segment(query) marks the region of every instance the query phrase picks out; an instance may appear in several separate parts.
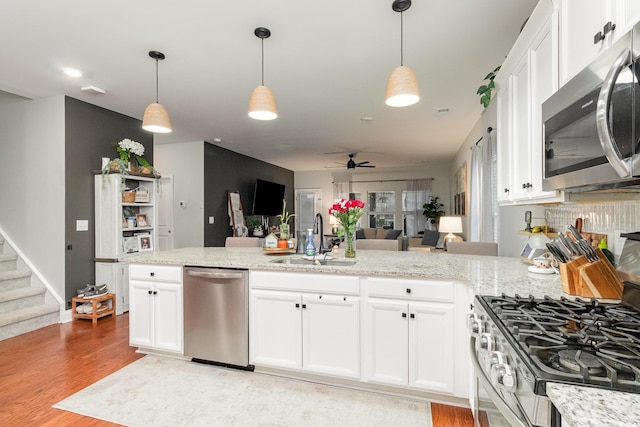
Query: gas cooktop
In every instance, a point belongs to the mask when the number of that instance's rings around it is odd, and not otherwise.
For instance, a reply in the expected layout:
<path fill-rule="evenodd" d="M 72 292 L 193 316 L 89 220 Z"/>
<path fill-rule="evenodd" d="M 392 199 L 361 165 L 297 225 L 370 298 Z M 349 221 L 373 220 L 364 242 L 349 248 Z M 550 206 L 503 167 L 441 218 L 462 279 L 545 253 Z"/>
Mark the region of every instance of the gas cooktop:
<path fill-rule="evenodd" d="M 511 296 L 479 296 L 486 311 L 523 360 L 530 366 L 537 380 L 576 383 L 640 393 L 640 309 L 620 303 L 601 303 L 597 301 L 571 300 L 564 298 L 558 299 Z"/>

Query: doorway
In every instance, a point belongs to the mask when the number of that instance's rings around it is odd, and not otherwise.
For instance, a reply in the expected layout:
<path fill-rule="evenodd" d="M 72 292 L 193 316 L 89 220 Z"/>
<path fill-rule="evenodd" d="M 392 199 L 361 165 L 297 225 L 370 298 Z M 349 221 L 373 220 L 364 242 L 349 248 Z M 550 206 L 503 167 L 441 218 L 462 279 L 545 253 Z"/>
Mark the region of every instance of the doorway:
<path fill-rule="evenodd" d="M 321 202 L 322 198 L 320 189 L 300 189 L 295 190 L 296 212 L 295 222 L 296 226 L 296 237 L 298 233 L 304 234 L 305 230 L 314 228 L 315 214 L 317 213 L 321 213 Z"/>

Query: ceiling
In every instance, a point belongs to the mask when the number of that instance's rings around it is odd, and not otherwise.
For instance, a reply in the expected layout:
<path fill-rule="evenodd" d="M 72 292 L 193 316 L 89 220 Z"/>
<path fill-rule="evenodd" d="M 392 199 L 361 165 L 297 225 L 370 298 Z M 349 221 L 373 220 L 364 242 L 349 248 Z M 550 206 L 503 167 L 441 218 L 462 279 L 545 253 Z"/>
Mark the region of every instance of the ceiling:
<path fill-rule="evenodd" d="M 420 83 L 421 102 L 406 108 L 387 107 L 384 102 L 387 79 L 392 70 L 400 64 L 400 15 L 391 9 L 392 0 L 309 1 L 261 0 L 227 1 L 113 0 L 97 2 L 70 0 L 2 0 L 0 8 L 0 89 L 13 95 L 0 96 L 0 102 L 10 102 L 18 96 L 36 99 L 64 94 L 141 120 L 146 105 L 155 100 L 155 64 L 147 52 L 158 49 L 167 56 L 159 65 L 159 101 L 168 108 L 174 132 L 155 136 L 155 143 L 166 143 L 220 139 L 224 148 L 296 171 L 317 170 L 347 162 L 347 152 L 357 152 L 356 161 L 370 161 L 379 168 L 411 166 L 451 160 L 483 111 L 476 92 L 486 74 L 502 62 L 538 0 L 415 0 L 404 16 L 404 63 L 413 69 Z M 253 32 L 258 25 L 268 27 L 273 35 L 264 42 L 265 84 L 274 91 L 280 116 L 274 121 L 256 121 L 247 117 L 248 98 L 261 79 L 261 44 Z M 79 88 L 91 84 L 107 90 L 105 95 L 85 94 Z M 62 67 L 74 67 L 85 72 L 81 78 L 70 78 L 62 73 Z M 447 114 L 437 113 L 442 107 L 451 109 Z"/>

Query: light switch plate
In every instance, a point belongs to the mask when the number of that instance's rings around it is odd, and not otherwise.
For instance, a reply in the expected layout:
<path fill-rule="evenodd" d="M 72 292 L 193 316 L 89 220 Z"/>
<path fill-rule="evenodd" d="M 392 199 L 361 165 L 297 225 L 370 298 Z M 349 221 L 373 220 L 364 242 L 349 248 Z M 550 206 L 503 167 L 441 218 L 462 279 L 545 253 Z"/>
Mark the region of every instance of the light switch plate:
<path fill-rule="evenodd" d="M 88 220 L 76 220 L 76 231 L 88 231 Z"/>
<path fill-rule="evenodd" d="M 214 216 L 209 216 L 209 224 L 214 224 Z"/>

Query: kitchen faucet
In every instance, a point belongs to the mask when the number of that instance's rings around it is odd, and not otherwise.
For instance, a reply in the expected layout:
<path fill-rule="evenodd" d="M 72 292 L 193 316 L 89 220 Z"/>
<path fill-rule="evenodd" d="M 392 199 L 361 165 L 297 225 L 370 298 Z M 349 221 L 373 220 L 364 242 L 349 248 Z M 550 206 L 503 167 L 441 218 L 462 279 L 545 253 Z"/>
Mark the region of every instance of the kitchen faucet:
<path fill-rule="evenodd" d="M 330 251 L 332 249 L 324 249 L 323 246 L 323 241 L 324 237 L 323 230 L 323 218 L 321 214 L 317 213 L 315 217 L 314 226 L 314 234 L 319 234 L 319 244 L 318 253 L 321 254 L 325 253 Z"/>

